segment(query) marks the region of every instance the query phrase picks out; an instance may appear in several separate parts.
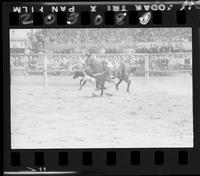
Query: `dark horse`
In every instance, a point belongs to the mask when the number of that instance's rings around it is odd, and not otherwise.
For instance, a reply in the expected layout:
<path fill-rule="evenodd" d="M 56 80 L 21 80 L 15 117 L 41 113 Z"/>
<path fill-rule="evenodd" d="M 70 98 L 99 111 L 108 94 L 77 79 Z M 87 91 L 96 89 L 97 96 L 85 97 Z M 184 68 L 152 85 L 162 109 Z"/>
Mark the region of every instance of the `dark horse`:
<path fill-rule="evenodd" d="M 101 95 L 103 95 L 103 91 L 105 88 L 105 81 L 107 80 L 107 76 L 108 77 L 110 72 L 109 69 L 106 69 L 106 70 L 100 73 L 93 74 L 93 76 L 96 80 L 96 83 L 98 83 L 98 88 L 102 89 L 101 90 Z"/>
<path fill-rule="evenodd" d="M 105 61 L 101 61 L 101 62 L 96 59 L 92 58 L 91 57 L 90 55 L 85 61 L 86 66 L 89 67 L 89 71 L 90 70 L 92 75 L 99 73 L 101 74 L 105 72 L 106 70 L 106 75 L 105 82 L 106 80 L 109 81 L 110 79 L 110 72 L 108 66 L 107 68 L 107 63 Z M 101 88 L 101 81 L 100 83 L 98 78 L 96 81 L 96 86 L 97 90 L 99 88 Z M 105 83 L 104 84 L 105 86 Z M 105 90 L 105 87 L 104 88 Z"/>
<path fill-rule="evenodd" d="M 133 65 L 131 65 L 128 63 L 122 61 L 120 64 L 119 68 L 114 71 L 114 75 L 112 74 L 114 77 L 112 78 L 118 78 L 119 80 L 115 86 L 118 91 L 118 87 L 121 82 L 124 81 L 127 83 L 127 92 L 129 92 L 130 84 L 131 84 L 130 75 L 136 71 L 137 66 Z M 101 72 L 105 72 L 103 71 L 107 70 L 107 75 L 105 81 L 111 81 L 110 71 L 108 67 L 107 66 L 107 62 L 104 61 L 100 62 L 96 60 L 91 58 L 92 57 L 88 57 L 85 61 L 87 66 L 92 70 L 93 74 Z M 96 84 L 97 88 L 99 86 L 99 82 L 97 80 Z M 105 82 L 104 83 L 105 85 Z"/>
<path fill-rule="evenodd" d="M 129 92 L 129 90 L 131 82 L 130 78 L 129 78 L 131 74 L 135 72 L 137 67 L 135 66 L 131 66 L 131 65 L 124 62 L 121 62 L 119 68 L 115 70 L 114 77 L 114 78 L 118 78 L 119 80 L 116 85 L 115 84 L 117 91 L 118 89 L 118 87 L 121 82 L 124 81 L 127 83 L 127 92 Z"/>

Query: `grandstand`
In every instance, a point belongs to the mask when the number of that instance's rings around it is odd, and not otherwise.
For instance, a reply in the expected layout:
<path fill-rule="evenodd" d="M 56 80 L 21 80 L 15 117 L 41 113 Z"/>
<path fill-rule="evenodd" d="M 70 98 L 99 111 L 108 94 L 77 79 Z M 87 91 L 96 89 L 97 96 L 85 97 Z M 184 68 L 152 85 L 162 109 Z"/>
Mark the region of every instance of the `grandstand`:
<path fill-rule="evenodd" d="M 150 76 L 164 76 L 175 75 L 178 73 L 192 73 L 192 58 L 191 53 L 192 49 L 191 40 L 191 29 L 187 28 L 157 28 L 156 30 L 151 28 L 143 29 L 133 29 L 129 28 L 127 29 L 79 29 L 75 30 L 71 29 L 45 29 L 31 30 L 27 33 L 27 37 L 24 40 L 24 48 L 27 48 L 31 52 L 28 54 L 11 52 L 11 56 L 10 60 L 11 66 L 11 74 L 14 75 L 20 74 L 39 75 L 70 75 L 73 70 L 80 68 L 85 59 L 85 53 L 91 53 L 94 58 L 101 60 L 108 60 L 113 63 L 116 61 L 129 60 L 130 63 L 138 65 L 137 71 L 134 76 L 146 76 L 147 79 Z"/>
<path fill-rule="evenodd" d="M 32 35 L 30 35 L 29 40 L 32 45 L 30 49 L 33 50 L 37 47 L 41 49 L 41 50 L 47 48 L 53 50 L 54 53 L 82 53 L 89 49 L 94 51 L 98 48 L 105 48 L 107 53 L 114 48 L 114 52 L 121 53 L 124 49 L 129 48 L 139 49 L 137 50 L 146 48 L 147 52 L 151 52 L 154 48 L 155 52 L 163 52 L 172 51 L 180 51 L 184 52 L 191 51 L 191 47 L 189 48 L 183 43 L 191 42 L 190 30 L 189 28 L 184 29 L 164 28 L 157 28 L 156 31 L 150 28 L 146 29 L 133 29 L 130 28 L 126 29 L 100 29 L 75 29 L 77 30 L 69 29 L 56 29 L 58 30 L 51 29 L 39 30 Z M 162 43 L 159 48 L 158 43 Z M 38 45 L 34 45 L 35 42 Z M 73 49 L 77 47 L 77 50 Z"/>

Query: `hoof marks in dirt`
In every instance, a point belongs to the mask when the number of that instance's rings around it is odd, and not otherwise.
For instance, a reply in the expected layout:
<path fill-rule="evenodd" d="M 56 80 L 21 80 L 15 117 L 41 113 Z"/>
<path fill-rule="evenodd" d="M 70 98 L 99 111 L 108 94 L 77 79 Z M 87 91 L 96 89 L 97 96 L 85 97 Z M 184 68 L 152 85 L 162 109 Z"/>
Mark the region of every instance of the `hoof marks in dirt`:
<path fill-rule="evenodd" d="M 131 114 L 135 116 L 136 115 L 138 114 L 135 112 L 131 112 Z"/>
<path fill-rule="evenodd" d="M 140 106 L 139 105 L 138 110 L 143 110 L 143 108 L 144 107 Z"/>
<path fill-rule="evenodd" d="M 162 118 L 158 116 L 154 116 L 152 115 L 151 114 L 150 119 L 155 120 L 161 119 Z"/>
<path fill-rule="evenodd" d="M 109 93 L 105 93 L 105 95 L 109 96 L 113 96 L 113 94 Z"/>
<path fill-rule="evenodd" d="M 102 95 L 98 95 L 94 93 L 92 93 L 92 97 L 100 97 Z"/>
<path fill-rule="evenodd" d="M 91 96 L 86 96 L 86 98 L 92 98 L 99 97 L 103 97 L 104 96 L 105 98 L 105 94 L 107 96 L 113 96 L 113 94 L 107 93 L 106 93 L 103 95 L 99 94 L 99 95 L 94 93 L 93 92 Z"/>
<path fill-rule="evenodd" d="M 86 98 L 90 98 L 101 97 L 101 95 L 99 95 L 92 93 L 92 95 L 90 96 L 86 96 Z"/>

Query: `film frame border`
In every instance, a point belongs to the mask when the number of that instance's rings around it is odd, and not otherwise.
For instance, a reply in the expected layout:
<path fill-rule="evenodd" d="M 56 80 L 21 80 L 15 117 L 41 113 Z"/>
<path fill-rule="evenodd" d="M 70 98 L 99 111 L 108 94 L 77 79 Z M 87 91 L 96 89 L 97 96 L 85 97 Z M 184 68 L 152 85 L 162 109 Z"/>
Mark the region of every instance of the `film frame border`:
<path fill-rule="evenodd" d="M 6 174 L 11 174 L 20 171 L 31 171 L 34 175 L 38 172 L 46 174 L 56 171 L 56 173 L 83 174 L 85 175 L 90 174 L 100 175 L 115 174 L 134 174 L 138 175 L 143 174 L 199 174 L 199 170 L 198 163 L 200 163 L 200 128 L 200 121 L 197 116 L 200 116 L 200 100 L 198 95 L 200 88 L 198 84 L 200 81 L 200 73 L 199 69 L 200 65 L 200 61 L 195 58 L 200 58 L 200 24 L 195 21 L 199 15 L 199 22 L 200 20 L 200 11 L 194 10 L 189 12 L 190 23 L 183 25 L 171 24 L 165 25 L 161 24 L 155 26 L 158 27 L 192 27 L 192 40 L 193 38 L 192 47 L 193 51 L 192 55 L 193 67 L 193 100 L 194 104 L 193 106 L 194 142 L 194 148 L 127 148 L 115 149 L 117 148 L 103 149 L 23 149 L 11 149 L 10 141 L 5 139 L 10 139 L 10 108 L 9 104 L 10 98 L 9 91 L 5 91 L 3 100 L 4 104 L 4 161 L 5 165 L 4 169 Z M 3 51 L 4 49 L 3 58 L 3 86 L 4 90 L 10 90 L 9 59 L 9 28 L 27 28 L 27 26 L 20 26 L 10 27 L 8 22 L 9 18 L 8 12 L 3 7 L 3 24 L 5 24 L 3 31 L 5 35 L 3 35 Z M 91 162 L 84 164 L 84 160 L 87 160 L 88 154 L 90 159 L 92 154 L 92 165 Z M 49 28 L 58 28 L 57 24 L 49 26 Z M 125 28 L 133 28 L 139 26 L 127 26 Z M 138 27 L 152 27 L 150 22 L 149 25 Z M 65 156 L 64 159 L 60 159 L 63 155 Z M 115 26 L 116 28 L 120 28 L 122 26 Z M 86 24 L 85 28 L 90 28 Z M 15 166 L 11 166 L 12 161 Z M 74 28 L 81 27 L 79 26 L 75 26 Z M 14 160 L 10 160 L 13 156 Z M 68 161 L 63 161 L 67 158 Z M 2 4 L 6 6 L 9 4 Z M 136 161 L 133 160 L 137 157 Z M 41 26 L 42 29 L 45 26 Z M 7 120 L 5 117 L 9 117 Z"/>
<path fill-rule="evenodd" d="M 15 19 L 10 21 L 18 21 L 17 24 L 10 25 L 11 27 L 16 28 L 38 28 L 47 27 L 52 28 L 56 27 L 83 28 L 99 28 L 112 28 L 143 27 L 168 27 L 172 26 L 177 27 L 190 27 L 192 23 L 192 17 L 193 11 L 197 11 L 200 10 L 200 1 L 191 1 L 196 3 L 190 4 L 188 0 L 185 6 L 183 1 L 172 1 L 174 0 L 162 1 L 157 0 L 155 1 L 140 1 L 134 2 L 128 1 L 124 2 L 116 1 L 104 2 L 106 1 L 89 2 L 91 1 L 79 2 L 74 1 L 66 2 L 56 2 L 46 1 L 38 3 L 33 1 L 31 2 L 22 2 L 22 4 L 15 2 L 9 2 L 14 6 L 8 5 L 8 9 L 11 15 Z M 68 20 L 67 16 L 71 13 L 73 14 L 74 12 L 78 12 L 77 21 L 71 24 L 63 23 L 59 25 L 59 15 L 63 18 Z M 139 22 L 139 18 L 143 16 L 145 12 L 149 12 L 148 11 L 152 13 L 150 20 L 147 24 L 143 24 Z M 130 12 L 137 12 L 137 17 L 134 19 L 138 19 L 137 24 L 131 24 L 130 19 Z M 87 14 L 92 20 L 87 24 L 81 24 L 82 19 L 85 20 L 84 15 Z M 41 24 L 34 24 L 34 20 L 33 18 L 34 14 L 36 17 L 42 17 L 42 20 L 39 20 Z M 97 18 L 99 14 L 102 18 L 102 23 L 95 24 L 94 22 L 96 16 Z M 112 24 L 105 24 L 107 19 L 106 16 L 114 18 Z M 122 18 L 124 23 L 118 23 L 120 18 L 116 17 L 124 17 L 119 14 L 123 12 L 126 17 Z M 48 17 L 51 18 L 50 22 L 48 21 Z M 82 13 L 84 13 L 83 18 L 81 16 Z M 68 7 L 63 8 L 62 5 Z M 98 6 L 98 11 L 96 7 L 93 6 Z M 161 19 L 157 20 L 159 16 Z M 164 26 L 162 24 L 163 21 Z"/>

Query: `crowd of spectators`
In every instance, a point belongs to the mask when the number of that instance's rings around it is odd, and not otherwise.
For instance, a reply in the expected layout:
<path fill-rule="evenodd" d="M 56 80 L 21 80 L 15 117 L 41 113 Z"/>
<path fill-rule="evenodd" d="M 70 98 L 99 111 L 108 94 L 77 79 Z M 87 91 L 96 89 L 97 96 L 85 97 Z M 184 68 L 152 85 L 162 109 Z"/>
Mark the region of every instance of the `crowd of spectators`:
<path fill-rule="evenodd" d="M 75 29 L 43 29 L 38 31 L 34 33 L 29 34 L 29 49 L 36 53 L 43 49 L 51 49 L 55 53 L 80 53 L 84 52 L 83 47 L 86 50 L 96 48 L 100 48 L 104 47 L 107 53 L 110 49 L 114 48 L 117 52 L 121 52 L 122 50 L 127 48 L 127 43 L 131 48 L 135 47 L 136 44 L 140 43 L 139 47 L 134 48 L 137 52 L 158 52 L 165 52 L 172 51 L 170 52 L 183 51 L 181 52 L 187 51 L 192 49 L 183 47 L 183 43 L 187 43 L 191 41 L 191 29 L 187 28 L 145 28 L 141 29 L 137 28 L 128 28 L 126 29 Z M 152 43 L 148 46 L 141 46 L 146 43 Z M 165 44 L 163 47 L 163 42 Z"/>

